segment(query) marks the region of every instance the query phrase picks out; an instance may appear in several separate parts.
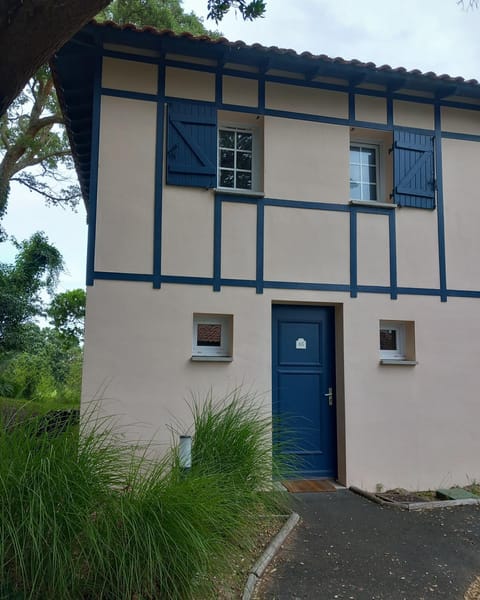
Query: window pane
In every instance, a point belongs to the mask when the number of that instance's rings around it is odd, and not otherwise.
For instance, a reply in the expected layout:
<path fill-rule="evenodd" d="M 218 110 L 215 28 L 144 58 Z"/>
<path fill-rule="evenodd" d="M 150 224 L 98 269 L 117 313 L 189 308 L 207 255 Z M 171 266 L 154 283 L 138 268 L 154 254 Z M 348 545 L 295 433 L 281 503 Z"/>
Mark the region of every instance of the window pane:
<path fill-rule="evenodd" d="M 350 149 L 350 162 L 359 164 L 361 159 L 361 152 L 359 147 L 357 146 L 351 146 Z"/>
<path fill-rule="evenodd" d="M 234 131 L 224 130 L 220 130 L 219 137 L 219 141 L 220 147 L 231 148 L 233 149 L 235 144 L 235 133 Z"/>
<path fill-rule="evenodd" d="M 252 134 L 247 132 L 237 132 L 237 149 L 240 150 L 247 150 L 251 151 L 252 149 Z"/>
<path fill-rule="evenodd" d="M 394 329 L 380 329 L 380 350 L 388 350 L 393 351 L 397 350 L 397 331 Z"/>
<path fill-rule="evenodd" d="M 210 346 L 221 347 L 221 324 L 197 324 L 197 346 Z"/>
<path fill-rule="evenodd" d="M 362 184 L 362 199 L 365 200 L 377 200 L 377 189 L 375 184 Z"/>
<path fill-rule="evenodd" d="M 367 166 L 363 166 L 362 169 L 362 182 L 367 183 L 376 183 L 376 167 Z"/>
<path fill-rule="evenodd" d="M 361 188 L 360 184 L 356 182 L 350 181 L 350 198 L 353 200 L 361 200 Z"/>
<path fill-rule="evenodd" d="M 249 173 L 237 172 L 236 177 L 236 187 L 242 189 L 251 189 L 252 187 L 252 180 L 251 173 Z"/>
<path fill-rule="evenodd" d="M 242 152 L 238 152 L 237 155 L 237 167 L 238 169 L 247 170 L 251 170 L 252 166 L 252 157 L 251 153 Z"/>
<path fill-rule="evenodd" d="M 234 168 L 234 156 L 235 154 L 233 150 L 221 150 L 220 153 L 220 167 Z"/>
<path fill-rule="evenodd" d="M 221 169 L 220 172 L 220 187 L 224 187 L 233 188 L 234 186 L 234 171 L 232 171 Z"/>
<path fill-rule="evenodd" d="M 356 165 L 350 165 L 350 180 L 356 181 L 356 182 L 360 181 L 361 171 L 361 167 Z"/>
<path fill-rule="evenodd" d="M 366 165 L 375 166 L 376 162 L 376 152 L 374 148 L 362 148 L 362 164 Z"/>

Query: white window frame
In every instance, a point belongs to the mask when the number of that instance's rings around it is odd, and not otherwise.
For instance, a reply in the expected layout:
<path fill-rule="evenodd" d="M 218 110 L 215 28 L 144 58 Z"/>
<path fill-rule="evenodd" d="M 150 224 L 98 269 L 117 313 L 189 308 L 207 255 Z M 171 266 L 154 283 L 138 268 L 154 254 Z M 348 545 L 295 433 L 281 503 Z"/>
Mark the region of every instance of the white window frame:
<path fill-rule="evenodd" d="M 261 152 L 259 134 L 258 129 L 244 124 L 220 122 L 218 126 L 217 137 L 217 189 L 226 192 L 231 192 L 259 193 L 260 191 L 260 160 Z M 252 183 L 251 188 L 223 187 L 220 184 L 220 173 L 221 169 L 220 160 L 220 130 L 238 131 L 252 134 L 252 160 L 251 171 Z M 234 168 L 234 175 L 237 171 L 236 166 Z M 236 183 L 236 176 L 234 180 Z"/>
<path fill-rule="evenodd" d="M 350 183 L 350 176 L 351 162 L 350 157 L 352 146 L 356 146 L 361 149 L 366 148 L 375 150 L 376 164 L 375 166 L 376 170 L 376 181 L 375 185 L 376 189 L 376 200 L 360 198 L 352 198 L 350 192 L 350 184 L 349 187 L 349 195 L 351 201 L 379 203 L 384 202 L 384 149 L 382 143 L 376 143 L 369 141 L 365 141 L 358 139 L 350 139 L 349 150 L 349 185 Z"/>
<path fill-rule="evenodd" d="M 192 357 L 227 357 L 231 356 L 232 342 L 233 316 L 222 314 L 204 314 L 194 313 L 193 318 Z M 220 346 L 202 346 L 197 344 L 197 327 L 202 324 L 213 325 L 221 324 L 221 339 Z"/>
<path fill-rule="evenodd" d="M 380 321 L 379 336 L 382 330 L 395 331 L 396 333 L 396 350 L 384 350 L 380 348 L 380 338 L 379 341 L 379 350 L 381 359 L 394 360 L 406 360 L 406 327 L 403 323 L 388 321 Z"/>

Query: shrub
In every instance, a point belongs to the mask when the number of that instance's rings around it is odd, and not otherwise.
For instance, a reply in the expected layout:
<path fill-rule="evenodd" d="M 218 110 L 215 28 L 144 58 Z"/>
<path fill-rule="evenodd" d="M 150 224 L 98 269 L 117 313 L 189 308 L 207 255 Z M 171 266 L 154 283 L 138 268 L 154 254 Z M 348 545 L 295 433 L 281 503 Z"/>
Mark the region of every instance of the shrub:
<path fill-rule="evenodd" d="M 257 526 L 259 513 L 264 513 L 271 504 L 264 492 L 271 480 L 270 427 L 268 419 L 261 417 L 252 399 L 236 394 L 216 405 L 210 396 L 204 404 L 194 404 L 193 411 L 196 429 L 193 441 L 194 462 L 190 473 L 185 473 L 180 467 L 178 450 L 175 446 L 163 459 L 151 460 L 152 447 L 127 445 L 108 423 L 90 414 L 81 425 L 55 429 L 54 436 L 34 418 L 12 427 L 0 427 L 0 556 L 3 578 L 2 584 L 8 595 L 23 594 L 30 599 L 173 599 L 206 598 L 211 595 L 214 578 L 223 572 L 240 547 L 248 543 Z"/>

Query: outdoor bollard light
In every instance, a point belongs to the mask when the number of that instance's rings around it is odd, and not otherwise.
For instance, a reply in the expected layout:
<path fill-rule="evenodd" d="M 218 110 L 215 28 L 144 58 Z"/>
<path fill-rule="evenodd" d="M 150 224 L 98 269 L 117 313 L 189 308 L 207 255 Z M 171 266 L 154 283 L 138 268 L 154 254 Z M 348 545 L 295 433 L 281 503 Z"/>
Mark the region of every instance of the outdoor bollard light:
<path fill-rule="evenodd" d="M 184 471 L 188 471 L 191 467 L 192 462 L 191 458 L 192 442 L 192 436 L 180 435 L 179 453 L 180 465 Z"/>

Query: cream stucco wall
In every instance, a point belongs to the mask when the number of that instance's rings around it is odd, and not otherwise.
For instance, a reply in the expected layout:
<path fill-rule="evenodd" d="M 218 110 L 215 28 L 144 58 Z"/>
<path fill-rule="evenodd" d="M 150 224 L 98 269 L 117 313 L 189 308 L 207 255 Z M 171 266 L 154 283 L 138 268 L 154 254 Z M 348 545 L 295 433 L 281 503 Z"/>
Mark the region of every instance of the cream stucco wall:
<path fill-rule="evenodd" d="M 468 134 L 480 135 L 480 112 L 477 110 L 469 110 L 446 107 L 441 107 L 441 114 L 442 130 L 452 132 Z"/>
<path fill-rule="evenodd" d="M 345 93 L 336 92 L 280 83 L 267 82 L 265 88 L 265 99 L 266 107 L 273 109 L 280 110 L 317 115 L 344 118 L 348 118 L 348 95 Z"/>
<path fill-rule="evenodd" d="M 349 165 L 349 128 L 345 127 L 274 117 L 264 117 L 264 135 L 265 193 L 268 197 L 320 202 L 345 203 L 349 196 L 349 183 L 348 179 Z"/>
<path fill-rule="evenodd" d="M 101 106 L 101 115 L 98 179 L 98 199 L 96 228 L 95 269 L 101 271 L 144 273 L 150 273 L 152 268 L 154 180 L 156 121 L 156 105 L 150 102 L 103 96 Z"/>
<path fill-rule="evenodd" d="M 221 244 L 222 248 L 221 267 L 222 277 L 227 278 L 256 279 L 256 239 L 257 211 L 255 205 L 229 203 L 225 202 L 222 207 L 222 235 Z"/>
<path fill-rule="evenodd" d="M 213 266 L 213 194 L 209 191 L 196 188 L 184 188 L 176 186 L 165 186 L 163 195 L 162 222 L 162 269 L 164 274 L 177 275 L 185 275 L 211 277 Z"/>
<path fill-rule="evenodd" d="M 165 78 L 165 92 L 167 96 L 214 102 L 215 98 L 215 74 L 207 72 L 197 71 L 189 69 L 173 67 L 167 67 Z"/>
<path fill-rule="evenodd" d="M 222 79 L 222 99 L 224 103 L 248 106 L 254 107 L 258 106 L 258 83 L 256 80 L 238 77 L 224 76 Z"/>
<path fill-rule="evenodd" d="M 104 57 L 102 67 L 102 87 L 129 91 L 153 94 L 157 94 L 157 77 L 158 69 L 157 65 L 146 63 L 127 60 Z"/>
<path fill-rule="evenodd" d="M 389 257 L 389 236 L 388 217 L 383 215 L 373 215 L 361 213 L 357 217 L 357 255 L 358 265 L 357 270 L 358 284 L 363 285 L 375 285 L 386 286 L 390 285 L 390 277 L 389 270 L 390 266 Z M 347 252 L 349 248 L 347 245 Z"/>
<path fill-rule="evenodd" d="M 442 151 L 444 182 L 444 196 L 446 243 L 447 271 L 449 286 L 454 289 L 480 289 L 480 237 L 479 233 L 480 213 L 480 204 L 478 190 L 478 176 L 480 161 L 480 143 L 468 141 L 445 139 L 442 142 Z"/>
<path fill-rule="evenodd" d="M 387 121 L 387 106 L 386 99 L 359 94 L 355 94 L 355 118 L 360 121 L 372 122 L 385 124 Z"/>
<path fill-rule="evenodd" d="M 387 487 L 403 486 L 410 489 L 429 488 L 458 484 L 480 478 L 480 468 L 477 460 L 480 443 L 477 433 L 480 411 L 478 399 L 477 363 L 480 352 L 480 322 L 477 318 L 478 301 L 470 299 L 450 299 L 445 305 L 436 298 L 404 296 L 393 302 L 387 296 L 363 295 L 351 300 L 347 294 L 286 290 L 267 290 L 259 296 L 254 290 L 225 288 L 219 294 L 203 286 L 165 285 L 154 291 L 148 283 L 98 281 L 88 291 L 85 359 L 84 402 L 96 397 L 105 412 L 114 416 L 132 439 L 153 439 L 162 446 L 168 444 L 171 436 L 168 426 L 179 420 L 190 424 L 187 402 L 193 393 L 203 398 L 212 385 L 219 396 L 239 385 L 259 393 L 258 401 L 269 415 L 271 408 L 271 302 L 337 304 L 337 341 L 344 359 L 344 382 L 337 379 L 337 413 L 339 421 L 339 455 L 343 457 L 338 477 L 344 483 L 374 490 L 377 483 Z M 194 312 L 234 314 L 233 363 L 191 363 L 192 316 Z M 413 367 L 379 366 L 378 329 L 380 320 L 410 320 L 415 322 L 417 365 Z"/>
<path fill-rule="evenodd" d="M 266 280 L 336 283 L 347 283 L 349 279 L 349 215 L 343 212 L 303 210 L 288 208 L 267 206 L 265 210 L 264 257 L 264 276 Z"/>
<path fill-rule="evenodd" d="M 437 223 L 437 211 L 432 211 L 403 208 L 396 211 L 397 265 L 397 278 L 399 286 L 420 288 L 425 287 L 438 288 L 439 282 L 438 240 Z"/>
<path fill-rule="evenodd" d="M 434 129 L 434 109 L 432 104 L 424 104 L 413 102 L 399 101 L 397 100 L 393 102 L 393 110 L 394 124 L 409 127 L 428 129 Z"/>

